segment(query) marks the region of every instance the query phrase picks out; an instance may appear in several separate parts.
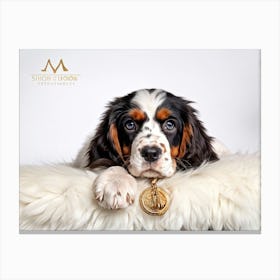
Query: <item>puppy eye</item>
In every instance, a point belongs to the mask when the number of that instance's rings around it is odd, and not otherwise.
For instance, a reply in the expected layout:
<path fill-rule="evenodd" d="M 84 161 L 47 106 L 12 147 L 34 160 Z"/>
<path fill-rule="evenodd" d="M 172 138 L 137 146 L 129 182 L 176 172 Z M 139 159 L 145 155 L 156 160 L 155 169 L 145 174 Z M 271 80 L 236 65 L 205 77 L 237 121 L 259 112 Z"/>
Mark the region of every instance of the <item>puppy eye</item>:
<path fill-rule="evenodd" d="M 126 121 L 124 125 L 126 129 L 130 131 L 135 130 L 136 130 L 136 125 L 134 121 L 130 120 Z"/>
<path fill-rule="evenodd" d="M 162 127 L 164 131 L 166 131 L 171 132 L 175 130 L 175 121 L 173 120 L 167 120 L 163 123 Z"/>

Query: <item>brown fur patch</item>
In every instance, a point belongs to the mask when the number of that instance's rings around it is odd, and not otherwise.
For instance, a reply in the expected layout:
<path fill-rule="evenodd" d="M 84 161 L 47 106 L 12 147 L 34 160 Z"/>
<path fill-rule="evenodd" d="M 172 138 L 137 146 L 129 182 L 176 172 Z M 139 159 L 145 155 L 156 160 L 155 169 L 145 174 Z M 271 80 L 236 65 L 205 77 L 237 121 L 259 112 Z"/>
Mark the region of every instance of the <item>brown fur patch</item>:
<path fill-rule="evenodd" d="M 115 124 L 112 124 L 110 127 L 109 133 L 115 149 L 123 161 L 122 149 L 121 151 L 121 149 L 118 137 L 118 132 Z"/>
<path fill-rule="evenodd" d="M 161 108 L 156 114 L 156 118 L 159 120 L 163 120 L 162 121 L 167 119 L 172 113 L 169 109 L 165 108 Z"/>
<path fill-rule="evenodd" d="M 137 108 L 133 108 L 135 109 L 130 110 L 128 114 L 130 114 L 128 115 L 134 119 L 134 120 L 139 121 L 143 121 L 147 118 L 146 117 L 145 113 L 141 110 Z"/>
<path fill-rule="evenodd" d="M 171 149 L 171 154 L 172 158 L 176 158 L 179 152 L 179 146 L 172 146 Z"/>
<path fill-rule="evenodd" d="M 184 157 L 184 156 L 186 152 L 187 144 L 189 144 L 192 136 L 193 135 L 193 131 L 191 125 L 185 125 L 183 132 L 183 134 L 179 151 L 178 157 L 180 158 Z"/>
<path fill-rule="evenodd" d="M 125 155 L 129 155 L 131 150 L 129 146 L 124 145 L 122 151 L 123 149 L 123 154 Z"/>

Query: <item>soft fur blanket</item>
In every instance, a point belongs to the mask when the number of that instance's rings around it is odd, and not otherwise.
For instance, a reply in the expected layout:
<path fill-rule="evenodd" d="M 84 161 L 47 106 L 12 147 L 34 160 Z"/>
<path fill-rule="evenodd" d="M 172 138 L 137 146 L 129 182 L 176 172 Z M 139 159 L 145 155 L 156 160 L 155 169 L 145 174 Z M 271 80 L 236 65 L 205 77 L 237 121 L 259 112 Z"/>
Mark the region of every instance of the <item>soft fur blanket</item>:
<path fill-rule="evenodd" d="M 260 230 L 260 162 L 259 155 L 241 155 L 237 154 L 224 156 L 219 161 L 202 166 L 198 169 L 185 172 L 178 172 L 170 178 L 159 180 L 158 185 L 168 191 L 171 198 L 170 209 L 162 216 L 151 216 L 143 212 L 139 205 L 138 198 L 143 189 L 150 186 L 150 181 L 146 179 L 138 179 L 138 193 L 134 204 L 125 209 L 115 210 L 104 209 L 98 205 L 92 194 L 92 186 L 97 174 L 91 171 L 78 169 L 66 165 L 44 166 L 27 166 L 21 167 L 20 176 L 20 230 L 27 230 L 200 230 Z"/>

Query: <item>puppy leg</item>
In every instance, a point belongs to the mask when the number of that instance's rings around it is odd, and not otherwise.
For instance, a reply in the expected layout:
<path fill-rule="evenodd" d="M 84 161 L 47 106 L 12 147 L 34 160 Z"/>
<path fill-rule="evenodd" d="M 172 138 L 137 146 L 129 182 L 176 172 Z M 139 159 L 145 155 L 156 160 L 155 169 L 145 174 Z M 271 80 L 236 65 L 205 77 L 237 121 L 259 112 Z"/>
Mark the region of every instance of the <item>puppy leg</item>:
<path fill-rule="evenodd" d="M 98 202 L 100 206 L 109 209 L 115 209 L 126 208 L 134 202 L 136 193 L 137 185 L 135 178 L 130 175 L 125 169 L 119 166 L 114 166 L 107 169 L 100 174 L 96 179 L 94 183 L 93 189 L 94 195 Z"/>

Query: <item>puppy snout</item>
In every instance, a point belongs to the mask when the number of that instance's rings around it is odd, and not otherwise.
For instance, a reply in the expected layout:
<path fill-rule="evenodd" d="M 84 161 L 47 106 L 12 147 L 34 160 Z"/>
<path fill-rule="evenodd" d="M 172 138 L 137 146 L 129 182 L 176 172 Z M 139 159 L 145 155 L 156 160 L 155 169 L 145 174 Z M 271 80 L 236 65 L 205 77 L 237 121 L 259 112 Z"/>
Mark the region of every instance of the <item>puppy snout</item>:
<path fill-rule="evenodd" d="M 159 147 L 153 146 L 144 146 L 141 150 L 141 155 L 145 160 L 145 161 L 149 162 L 153 162 L 159 159 L 162 153 L 162 151 Z"/>

